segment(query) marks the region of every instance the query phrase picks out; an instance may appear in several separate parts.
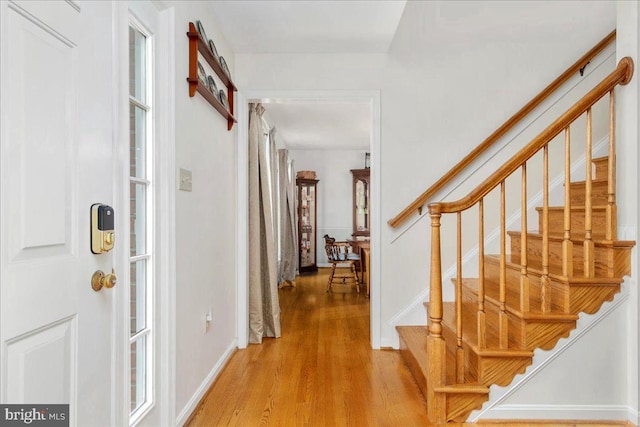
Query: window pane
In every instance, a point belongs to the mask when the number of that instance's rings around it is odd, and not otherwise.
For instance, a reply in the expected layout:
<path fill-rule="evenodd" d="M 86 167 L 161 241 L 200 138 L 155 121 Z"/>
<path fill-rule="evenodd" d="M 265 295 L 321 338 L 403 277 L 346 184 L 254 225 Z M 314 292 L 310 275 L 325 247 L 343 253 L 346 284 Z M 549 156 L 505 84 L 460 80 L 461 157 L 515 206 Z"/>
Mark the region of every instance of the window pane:
<path fill-rule="evenodd" d="M 130 256 L 145 254 L 146 250 L 147 223 L 146 210 L 146 184 L 130 183 Z"/>
<path fill-rule="evenodd" d="M 141 33 L 133 28 L 129 27 L 129 76 L 130 82 L 129 86 L 130 94 L 140 101 L 146 104 L 146 59 L 146 37 Z"/>
<path fill-rule="evenodd" d="M 146 274 L 146 260 L 140 260 L 130 264 L 130 335 L 132 336 L 144 329 L 146 326 L 147 279 Z"/>
<path fill-rule="evenodd" d="M 134 104 L 130 104 L 130 176 L 141 178 L 146 178 L 146 143 L 146 112 L 142 109 Z"/>
<path fill-rule="evenodd" d="M 132 413 L 143 405 L 146 401 L 146 374 L 146 347 L 147 336 L 142 336 L 131 344 L 131 411 Z"/>

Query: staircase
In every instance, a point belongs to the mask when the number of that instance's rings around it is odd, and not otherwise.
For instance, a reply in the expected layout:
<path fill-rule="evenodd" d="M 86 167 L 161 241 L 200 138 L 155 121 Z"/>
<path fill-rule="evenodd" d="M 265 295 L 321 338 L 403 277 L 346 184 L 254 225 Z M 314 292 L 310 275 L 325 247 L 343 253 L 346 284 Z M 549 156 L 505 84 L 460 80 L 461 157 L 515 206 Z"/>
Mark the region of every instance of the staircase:
<path fill-rule="evenodd" d="M 532 363 L 535 348 L 552 349 L 560 338 L 567 337 L 576 326 L 579 313 L 595 313 L 618 292 L 624 276 L 631 273 L 631 251 L 636 242 L 616 240 L 614 88 L 619 84 L 626 84 L 631 78 L 633 63 L 624 58 L 613 73 L 466 197 L 456 202 L 430 204 L 432 246 L 430 300 L 427 304 L 428 326 L 398 326 L 401 352 L 426 399 L 429 418 L 434 423 L 465 421 L 473 410 L 480 409 L 489 396 L 489 387 L 494 384 L 507 386 Z M 538 232 L 527 231 L 527 161 L 539 152 L 543 157 L 543 203 L 537 210 Z M 477 207 L 478 219 L 478 278 L 462 277 L 462 213 L 473 214 Z M 549 145 L 554 138 L 564 133 L 565 159 L 553 159 L 564 163 L 565 185 L 563 206 L 549 206 Z M 484 254 L 484 197 L 494 190 L 500 192 L 500 253 L 495 255 Z M 609 98 L 609 155 L 592 160 L 592 106 L 607 94 Z M 442 301 L 441 234 L 447 239 L 457 239 L 457 277 L 452 280 L 455 290 L 455 302 Z M 505 180 L 517 172 L 522 176 L 521 196 L 522 226 L 520 231 L 507 231 L 505 227 Z M 571 143 L 585 143 L 586 181 L 571 181 Z M 586 141 L 571 141 L 571 124 L 584 113 L 587 125 Z M 457 214 L 457 231 L 449 235 L 440 230 L 442 214 Z"/>

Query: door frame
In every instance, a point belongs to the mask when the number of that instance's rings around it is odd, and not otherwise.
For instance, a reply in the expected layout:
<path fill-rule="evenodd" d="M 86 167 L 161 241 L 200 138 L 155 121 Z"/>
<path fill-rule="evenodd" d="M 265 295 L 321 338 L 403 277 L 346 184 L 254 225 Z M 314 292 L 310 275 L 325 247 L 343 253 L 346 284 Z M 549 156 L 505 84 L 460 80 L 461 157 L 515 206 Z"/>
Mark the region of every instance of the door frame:
<path fill-rule="evenodd" d="M 303 91 L 277 90 L 251 90 L 238 93 L 237 109 L 238 129 L 237 160 L 237 211 L 238 215 L 237 226 L 237 326 L 236 333 L 239 348 L 246 348 L 248 344 L 249 329 L 248 318 L 249 297 L 248 286 L 248 149 L 249 103 L 270 100 L 280 102 L 286 101 L 301 102 L 368 102 L 371 107 L 371 179 L 372 183 L 371 194 L 372 201 L 371 236 L 370 336 L 372 349 L 379 349 L 381 344 L 381 298 L 380 279 L 381 275 L 380 250 L 381 219 L 380 182 L 381 132 L 380 107 L 380 91 L 368 90 L 339 91 L 335 90 Z"/>

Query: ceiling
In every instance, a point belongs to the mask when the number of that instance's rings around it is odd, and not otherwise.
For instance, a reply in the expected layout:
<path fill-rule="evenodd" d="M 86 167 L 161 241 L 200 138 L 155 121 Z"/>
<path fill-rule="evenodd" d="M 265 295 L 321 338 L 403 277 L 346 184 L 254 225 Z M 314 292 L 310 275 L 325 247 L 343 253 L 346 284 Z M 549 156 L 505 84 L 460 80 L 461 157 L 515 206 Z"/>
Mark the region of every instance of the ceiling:
<path fill-rule="evenodd" d="M 406 5 L 405 0 L 362 0 L 356 1 L 334 0 L 301 0 L 293 1 L 271 0 L 220 1 L 208 2 L 215 17 L 225 17 L 217 22 L 235 54 L 279 54 L 376 53 L 387 53 L 391 45 Z M 371 135 L 371 112 L 369 103 L 319 102 L 286 102 L 268 103 L 263 101 L 266 111 L 264 116 L 269 124 L 276 127 L 276 142 L 293 150 L 358 150 L 369 151 Z"/>
<path fill-rule="evenodd" d="M 312 1 L 256 0 L 219 0 L 209 2 L 215 16 L 224 17 L 217 22 L 235 53 L 382 53 L 387 52 L 394 36 L 402 15 L 406 1 L 396 0 L 363 0 L 355 1 L 333 0 Z"/>
<path fill-rule="evenodd" d="M 370 146 L 371 130 L 371 106 L 367 103 L 295 102 L 285 103 L 263 103 L 265 110 L 264 117 L 270 126 L 276 126 L 276 141 L 292 150 L 359 150 L 368 151 Z"/>

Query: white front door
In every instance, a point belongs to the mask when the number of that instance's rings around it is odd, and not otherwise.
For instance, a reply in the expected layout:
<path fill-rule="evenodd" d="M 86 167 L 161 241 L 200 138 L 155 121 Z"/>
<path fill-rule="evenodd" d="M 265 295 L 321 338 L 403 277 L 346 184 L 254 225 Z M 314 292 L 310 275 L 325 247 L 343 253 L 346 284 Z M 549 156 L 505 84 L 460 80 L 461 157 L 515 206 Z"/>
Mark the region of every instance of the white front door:
<path fill-rule="evenodd" d="M 116 259 L 114 253 L 124 250 L 121 230 L 117 230 L 115 251 L 96 255 L 90 251 L 90 206 L 95 203 L 112 205 L 118 217 L 119 189 L 114 187 L 114 143 L 113 19 L 112 2 L 42 1 L 4 1 L 0 2 L 0 126 L 0 328 L 1 352 L 0 403 L 49 404 L 70 404 L 71 426 L 103 426 L 117 424 L 114 386 L 114 307 L 120 284 L 97 292 L 91 288 L 91 276 L 98 269 L 110 274 Z"/>

